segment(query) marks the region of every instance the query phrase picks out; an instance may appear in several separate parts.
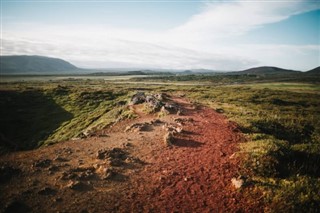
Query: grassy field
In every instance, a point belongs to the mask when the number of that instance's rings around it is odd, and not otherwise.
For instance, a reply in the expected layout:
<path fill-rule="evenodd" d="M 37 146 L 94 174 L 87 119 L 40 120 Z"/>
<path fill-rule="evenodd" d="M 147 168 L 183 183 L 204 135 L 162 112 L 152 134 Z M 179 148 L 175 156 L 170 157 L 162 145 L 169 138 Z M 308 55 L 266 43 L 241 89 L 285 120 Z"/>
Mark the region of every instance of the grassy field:
<path fill-rule="evenodd" d="M 241 144 L 241 152 L 245 158 L 243 165 L 243 175 L 250 174 L 250 182 L 260 189 L 264 191 L 266 200 L 271 212 L 317 212 L 320 207 L 320 119 L 320 91 L 318 85 L 302 84 L 289 84 L 269 83 L 267 84 L 254 84 L 239 86 L 229 86 L 209 88 L 195 88 L 187 95 L 192 99 L 217 109 L 222 109 L 227 116 L 238 123 L 241 129 L 246 135 L 248 142 Z"/>
<path fill-rule="evenodd" d="M 79 80 L 68 81 L 52 82 L 48 83 L 42 82 L 6 83 L 1 85 L 0 95 L 1 117 L 1 125 L 2 149 L 32 149 L 40 146 L 74 138 L 75 137 L 81 137 L 84 133 L 88 133 L 92 132 L 96 129 L 101 129 L 113 122 L 117 119 L 131 116 L 127 109 L 120 104 L 127 100 L 130 91 L 124 88 L 111 87 L 103 81 Z"/>
<path fill-rule="evenodd" d="M 46 82 L 36 82 L 2 83 L 0 88 L 1 118 L 1 148 L 3 152 L 12 149 L 30 149 L 80 136 L 85 132 L 104 128 L 118 119 L 130 118 L 135 115 L 123 105 L 136 90 L 159 91 L 175 94 L 183 94 L 196 104 L 200 103 L 222 111 L 229 119 L 238 123 L 240 129 L 246 136 L 247 142 L 241 144 L 239 154 L 244 158 L 242 168 L 243 175 L 248 177 L 248 182 L 264 192 L 264 198 L 270 212 L 317 212 L 320 206 L 320 84 L 292 82 L 276 82 L 221 85 L 214 83 L 203 85 L 173 85 L 117 84 L 100 80 L 71 79 L 62 81 Z"/>

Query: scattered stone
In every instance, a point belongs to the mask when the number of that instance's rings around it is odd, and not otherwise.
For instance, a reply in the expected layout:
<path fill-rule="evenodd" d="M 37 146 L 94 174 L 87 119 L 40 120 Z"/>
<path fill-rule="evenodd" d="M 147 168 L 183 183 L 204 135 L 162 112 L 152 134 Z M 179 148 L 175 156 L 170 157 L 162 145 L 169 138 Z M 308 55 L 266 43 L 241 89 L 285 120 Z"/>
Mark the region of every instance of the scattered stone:
<path fill-rule="evenodd" d="M 127 163 L 128 163 L 138 164 L 136 163 L 141 164 L 145 163 L 138 158 L 134 157 L 126 157 L 128 158 L 124 161 Z"/>
<path fill-rule="evenodd" d="M 86 138 L 96 136 L 95 132 L 91 129 L 88 129 L 82 132 L 82 133 L 85 137 Z"/>
<path fill-rule="evenodd" d="M 73 152 L 74 151 L 70 148 L 64 148 L 64 152 L 68 154 L 72 154 Z"/>
<path fill-rule="evenodd" d="M 97 170 L 98 169 L 100 168 L 100 165 L 98 164 L 93 164 L 93 168 Z"/>
<path fill-rule="evenodd" d="M 73 190 L 82 191 L 87 190 L 91 187 L 90 186 L 80 181 L 70 181 L 67 186 L 69 188 Z"/>
<path fill-rule="evenodd" d="M 39 191 L 38 192 L 39 195 L 54 195 L 58 192 L 57 191 L 49 187 L 46 187 L 44 188 Z"/>
<path fill-rule="evenodd" d="M 126 127 L 125 132 L 130 132 L 128 131 L 133 132 L 148 131 L 149 131 L 151 127 L 150 125 L 151 124 L 146 122 L 144 123 L 137 123 L 133 124 L 130 126 Z"/>
<path fill-rule="evenodd" d="M 151 124 L 160 124 L 164 122 L 158 119 L 155 119 L 151 121 Z"/>
<path fill-rule="evenodd" d="M 124 148 L 133 147 L 133 144 L 129 142 L 125 143 L 122 144 L 122 145 Z"/>
<path fill-rule="evenodd" d="M 170 113 L 171 112 L 164 107 L 166 106 L 162 106 L 160 111 L 161 115 L 165 116 L 163 115 L 169 115 Z"/>
<path fill-rule="evenodd" d="M 158 93 L 154 95 L 154 97 L 161 101 L 165 100 L 167 98 L 165 94 L 163 93 Z"/>
<path fill-rule="evenodd" d="M 64 200 L 60 197 L 57 197 L 56 199 L 55 197 L 53 201 L 56 202 L 62 202 Z"/>
<path fill-rule="evenodd" d="M 221 151 L 220 151 L 219 150 L 220 157 L 223 157 L 227 155 L 223 152 Z"/>
<path fill-rule="evenodd" d="M 97 157 L 98 159 L 115 158 L 119 158 L 125 160 L 127 155 L 127 153 L 120 148 L 114 148 L 110 150 L 98 150 Z"/>
<path fill-rule="evenodd" d="M 228 158 L 231 159 L 235 158 L 236 154 L 237 153 L 234 153 Z"/>
<path fill-rule="evenodd" d="M 173 133 L 172 132 L 168 132 L 164 137 L 164 143 L 166 146 L 170 146 L 173 145 L 174 141 Z"/>
<path fill-rule="evenodd" d="M 7 182 L 14 176 L 20 173 L 22 171 L 19 169 L 17 169 L 11 166 L 5 165 L 4 165 L 0 167 L 0 185 L 1 183 L 5 183 Z"/>
<path fill-rule="evenodd" d="M 95 173 L 89 170 L 82 172 L 79 174 L 78 175 L 78 179 L 81 180 L 88 180 L 92 179 L 95 175 Z"/>
<path fill-rule="evenodd" d="M 118 167 L 124 165 L 124 160 L 117 158 L 109 158 L 108 161 L 109 159 L 109 164 L 112 166 Z"/>
<path fill-rule="evenodd" d="M 182 133 L 183 132 L 183 128 L 181 127 L 176 127 L 175 130 L 177 133 Z"/>
<path fill-rule="evenodd" d="M 62 173 L 61 179 L 64 180 L 76 179 L 78 176 L 74 173 L 70 171 L 66 171 Z"/>
<path fill-rule="evenodd" d="M 102 166 L 101 165 L 97 171 L 99 173 L 102 180 L 114 180 L 116 181 L 123 180 L 124 176 L 120 173 L 119 173 L 117 169 L 109 166 L 103 165 Z"/>
<path fill-rule="evenodd" d="M 224 113 L 224 110 L 222 108 L 218 108 L 217 107 L 216 112 L 220 113 Z"/>
<path fill-rule="evenodd" d="M 84 139 L 86 138 L 85 134 L 83 134 L 82 132 L 78 134 L 77 137 L 77 138 Z"/>
<path fill-rule="evenodd" d="M 181 133 L 183 132 L 183 128 L 179 126 L 179 127 L 174 126 L 166 123 L 164 126 L 164 129 L 168 132 L 177 133 Z"/>
<path fill-rule="evenodd" d="M 70 139 L 73 141 L 77 141 L 83 139 L 80 137 L 74 137 Z"/>
<path fill-rule="evenodd" d="M 41 167 L 39 168 L 45 168 L 50 166 L 52 161 L 49 159 L 43 159 L 45 160 L 40 160 L 36 161 L 33 165 L 33 167 L 39 167 L 37 168 Z"/>
<path fill-rule="evenodd" d="M 59 167 L 58 167 L 54 165 L 48 167 L 48 171 L 55 172 L 59 171 Z"/>
<path fill-rule="evenodd" d="M 105 180 L 109 180 L 114 178 L 117 174 L 117 172 L 112 168 L 104 168 L 103 171 L 102 179 Z"/>
<path fill-rule="evenodd" d="M 75 168 L 68 171 L 63 172 L 61 178 L 63 180 L 72 180 L 70 179 L 79 180 L 88 180 L 92 179 L 95 175 L 94 170 L 95 172 L 95 168 L 93 167 L 77 167 L 79 168 Z"/>
<path fill-rule="evenodd" d="M 193 118 L 176 118 L 173 120 L 177 123 L 179 123 L 183 124 L 187 122 L 193 122 L 194 121 Z"/>
<path fill-rule="evenodd" d="M 168 111 L 170 112 L 168 113 L 174 113 L 178 111 L 179 109 L 177 105 L 176 104 L 172 104 L 166 103 L 164 106 L 164 108 Z"/>
<path fill-rule="evenodd" d="M 59 157 L 57 157 L 53 159 L 54 161 L 65 162 L 70 161 L 66 159 L 58 156 Z"/>
<path fill-rule="evenodd" d="M 239 178 L 235 178 L 235 177 L 231 179 L 232 185 L 237 189 L 238 189 L 244 186 L 245 182 L 246 179 L 242 176 L 237 177 Z"/>
<path fill-rule="evenodd" d="M 109 135 L 105 134 L 99 134 L 98 137 L 109 137 Z"/>

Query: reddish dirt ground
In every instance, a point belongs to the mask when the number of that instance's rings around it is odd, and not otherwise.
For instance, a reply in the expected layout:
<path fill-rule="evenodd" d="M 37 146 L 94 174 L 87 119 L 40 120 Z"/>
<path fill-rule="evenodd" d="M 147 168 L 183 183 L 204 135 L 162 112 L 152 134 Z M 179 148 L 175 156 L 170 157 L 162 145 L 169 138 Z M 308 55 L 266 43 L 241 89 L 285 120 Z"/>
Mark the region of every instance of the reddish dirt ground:
<path fill-rule="evenodd" d="M 196 107 L 182 98 L 175 97 L 170 100 L 180 106 L 182 115 L 171 114 L 158 119 L 162 122 L 151 122 L 157 120 L 157 115 L 145 115 L 138 105 L 131 107 L 139 117 L 135 119 L 121 121 L 89 138 L 83 139 L 71 140 L 35 150 L 11 153 L 0 157 L 0 164 L 3 168 L 7 167 L 7 176 L 2 175 L 2 183 L 0 183 L 0 212 L 129 212 L 263 212 L 263 207 L 259 192 L 248 186 L 236 190 L 231 183 L 231 178 L 239 176 L 240 158 L 235 156 L 239 145 L 245 139 L 234 123 L 228 121 L 226 117 L 207 107 Z M 174 135 L 173 145 L 169 146 L 164 143 L 164 137 L 167 132 L 165 125 L 182 127 L 183 131 Z M 132 124 L 147 122 L 147 128 L 139 131 L 123 131 Z M 113 149 L 119 152 L 116 157 L 105 156 L 103 151 Z"/>

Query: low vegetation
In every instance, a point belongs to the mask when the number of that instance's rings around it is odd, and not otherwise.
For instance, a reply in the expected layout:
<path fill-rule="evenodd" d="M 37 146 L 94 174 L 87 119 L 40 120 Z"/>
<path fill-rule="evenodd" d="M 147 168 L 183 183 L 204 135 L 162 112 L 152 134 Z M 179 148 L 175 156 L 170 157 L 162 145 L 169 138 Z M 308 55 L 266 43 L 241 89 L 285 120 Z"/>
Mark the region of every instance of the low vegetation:
<path fill-rule="evenodd" d="M 250 84 L 234 84 L 236 82 L 246 83 L 248 78 L 256 78 L 249 75 L 245 78 L 231 77 L 218 82 L 230 83 L 233 78 L 233 84 L 221 85 L 216 84 L 210 78 L 198 76 L 192 77 L 188 80 L 205 81 L 206 85 L 196 85 L 182 86 L 172 85 L 114 84 L 98 80 L 94 81 L 84 80 L 41 83 L 30 82 L 1 84 L 0 96 L 1 110 L 1 142 L 2 150 L 11 148 L 24 149 L 36 148 L 42 145 L 78 137 L 85 131 L 101 129 L 120 119 L 131 118 L 135 116 L 125 105 L 132 93 L 138 90 L 147 91 L 151 90 L 165 92 L 183 96 L 193 101 L 195 105 L 202 104 L 209 106 L 224 114 L 230 119 L 238 123 L 240 129 L 246 136 L 247 142 L 241 144 L 239 154 L 244 157 L 241 175 L 248 177 L 249 183 L 263 192 L 268 212 L 316 212 L 320 207 L 320 137 L 320 86 L 311 82 L 297 83 L 285 82 L 257 84 L 250 80 Z M 173 79 L 182 78 L 187 78 L 183 76 Z M 15 144 L 9 143 L 16 140 Z"/>
<path fill-rule="evenodd" d="M 316 212 L 320 207 L 320 169 L 318 165 L 320 164 L 320 89 L 317 85 L 291 84 L 283 85 L 275 82 L 275 84 L 238 86 L 233 86 L 194 88 L 187 93 L 191 99 L 221 110 L 232 120 L 236 121 L 239 125 L 239 127 L 246 135 L 248 142 L 241 144 L 241 152 L 245 158 L 243 168 L 243 174 L 251 176 L 250 182 L 263 191 L 269 207 L 269 211 L 274 212 Z"/>
<path fill-rule="evenodd" d="M 89 134 L 94 130 L 98 130 L 103 128 L 120 119 L 127 118 L 134 116 L 130 110 L 123 106 L 127 102 L 129 91 L 109 87 L 100 83 L 90 84 L 90 81 L 83 85 L 78 82 L 71 82 L 65 81 L 57 83 L 30 83 L 4 84 L 0 92 L 1 114 L 1 149 L 13 150 L 30 149 L 38 147 L 42 145 L 50 144 L 76 137 L 81 137 L 85 133 Z"/>

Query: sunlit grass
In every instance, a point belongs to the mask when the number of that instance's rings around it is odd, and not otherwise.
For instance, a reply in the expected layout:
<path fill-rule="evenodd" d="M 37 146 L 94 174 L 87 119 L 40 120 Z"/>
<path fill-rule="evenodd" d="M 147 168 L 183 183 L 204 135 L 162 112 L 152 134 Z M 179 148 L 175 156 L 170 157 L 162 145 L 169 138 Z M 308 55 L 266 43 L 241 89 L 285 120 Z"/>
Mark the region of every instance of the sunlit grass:
<path fill-rule="evenodd" d="M 300 83 L 284 83 L 278 82 L 280 83 L 264 83 L 254 84 L 250 84 L 250 87 L 255 88 L 266 88 L 278 90 L 291 91 L 304 93 L 311 92 L 320 93 L 320 85 L 318 84 Z"/>
<path fill-rule="evenodd" d="M 200 90 L 195 89 L 187 93 L 189 98 L 207 105 L 215 109 L 223 109 L 225 115 L 230 119 L 237 122 L 240 128 L 245 134 L 248 141 L 242 144 L 240 153 L 244 158 L 242 168 L 243 175 L 251 174 L 249 178 L 255 186 L 264 191 L 267 207 L 266 211 L 273 212 L 316 212 L 320 207 L 320 172 L 319 168 L 320 160 L 320 100 L 319 85 L 292 83 L 269 83 L 267 84 L 255 84 L 238 86 L 204 87 Z"/>

